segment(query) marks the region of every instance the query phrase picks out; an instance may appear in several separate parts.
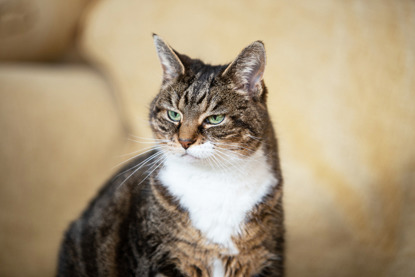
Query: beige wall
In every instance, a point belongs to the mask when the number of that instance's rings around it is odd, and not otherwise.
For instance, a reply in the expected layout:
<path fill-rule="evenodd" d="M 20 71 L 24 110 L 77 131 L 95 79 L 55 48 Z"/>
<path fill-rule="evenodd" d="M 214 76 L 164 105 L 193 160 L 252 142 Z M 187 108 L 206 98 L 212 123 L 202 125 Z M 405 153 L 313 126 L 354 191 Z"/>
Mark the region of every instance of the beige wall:
<path fill-rule="evenodd" d="M 171 1 L 101 0 L 89 5 L 82 15 L 77 43 L 84 58 L 101 71 L 109 83 L 102 91 L 110 90 L 112 104 L 119 109 L 128 134 L 151 136 L 147 123 L 147 108 L 161 81 L 161 71 L 151 38 L 153 32 L 159 34 L 178 51 L 214 64 L 230 62 L 247 44 L 259 39 L 264 41 L 267 51 L 267 63 L 265 81 L 269 89 L 269 106 L 279 138 L 285 185 L 285 201 L 287 236 L 287 276 L 414 276 L 415 272 L 415 167 L 415 2 L 402 0 L 302 1 Z M 56 228 L 52 242 L 40 237 L 39 241 L 51 246 L 43 252 L 46 269 L 54 266 L 54 254 L 61 229 Z M 100 122 L 94 130 L 108 136 L 99 126 L 105 126 L 106 120 L 121 117 L 115 112 L 105 119 L 82 117 L 89 122 Z M 77 201 L 64 218 L 73 218 L 87 200 Z M 105 173 L 93 171 L 94 181 L 105 179 Z M 24 251 L 16 251 L 24 261 L 31 259 Z M 123 128 L 114 123 L 112 128 L 124 136 Z M 122 147 L 122 140 L 114 138 L 112 145 Z M 72 96 L 77 100 L 84 94 L 80 91 Z M 82 182 L 76 187 L 80 193 L 86 183 Z M 45 170 L 39 169 L 41 176 L 50 174 Z M 56 168 L 64 174 L 65 166 Z M 57 128 L 52 120 L 49 128 Z M 106 164 L 115 162 L 108 157 Z M 24 262 L 35 269 L 34 263 Z M 91 195 L 92 187 L 85 193 Z M 20 217 L 24 223 L 24 212 Z M 73 91 L 78 91 L 74 83 Z"/>

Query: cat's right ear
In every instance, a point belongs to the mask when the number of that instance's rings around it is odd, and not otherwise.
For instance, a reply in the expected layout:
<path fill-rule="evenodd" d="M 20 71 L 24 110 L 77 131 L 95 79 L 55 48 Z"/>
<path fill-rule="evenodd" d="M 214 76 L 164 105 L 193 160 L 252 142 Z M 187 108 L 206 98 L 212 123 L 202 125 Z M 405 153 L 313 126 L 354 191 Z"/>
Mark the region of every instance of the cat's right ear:
<path fill-rule="evenodd" d="M 225 70 L 221 75 L 225 77 L 230 78 L 235 90 L 243 94 L 253 96 L 259 96 L 263 91 L 263 85 L 262 81 L 266 62 L 265 48 L 263 43 L 260 41 L 256 41 L 244 49 L 242 51 L 238 56 Z"/>
<path fill-rule="evenodd" d="M 157 35 L 153 34 L 154 43 L 156 47 L 157 52 L 163 71 L 163 83 L 167 83 L 172 81 L 176 79 L 180 75 L 184 74 L 185 70 L 184 66 L 175 52 L 171 47 L 167 44 Z"/>

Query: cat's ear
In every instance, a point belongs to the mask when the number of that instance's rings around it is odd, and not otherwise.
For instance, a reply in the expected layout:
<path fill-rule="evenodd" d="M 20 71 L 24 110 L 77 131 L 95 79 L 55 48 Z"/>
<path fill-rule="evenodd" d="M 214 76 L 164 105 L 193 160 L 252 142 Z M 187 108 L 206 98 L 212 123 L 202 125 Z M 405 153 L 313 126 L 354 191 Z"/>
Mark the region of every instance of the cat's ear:
<path fill-rule="evenodd" d="M 169 82 L 175 79 L 180 75 L 184 74 L 185 70 L 184 66 L 175 51 L 158 36 L 155 34 L 153 34 L 153 38 L 156 49 L 163 71 L 163 82 Z"/>
<path fill-rule="evenodd" d="M 259 96 L 262 92 L 262 81 L 265 68 L 266 61 L 266 57 L 264 44 L 260 41 L 256 41 L 241 51 L 237 58 L 230 64 L 222 74 L 225 77 L 230 78 L 233 85 L 236 90 L 241 93 L 245 93 L 251 96 Z"/>

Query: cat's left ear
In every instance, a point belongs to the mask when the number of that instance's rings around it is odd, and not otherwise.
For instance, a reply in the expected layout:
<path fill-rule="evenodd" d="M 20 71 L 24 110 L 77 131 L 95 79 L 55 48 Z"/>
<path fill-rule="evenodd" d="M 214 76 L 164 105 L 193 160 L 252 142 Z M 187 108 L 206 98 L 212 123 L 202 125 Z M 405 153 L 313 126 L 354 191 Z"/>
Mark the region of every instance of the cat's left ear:
<path fill-rule="evenodd" d="M 266 57 L 264 44 L 260 41 L 256 41 L 241 51 L 237 58 L 229 65 L 223 73 L 222 76 L 230 78 L 235 90 L 241 93 L 245 93 L 251 96 L 259 96 L 262 92 L 262 81 L 265 68 L 266 61 Z"/>
<path fill-rule="evenodd" d="M 157 35 L 153 34 L 154 43 L 156 47 L 157 52 L 163 71 L 163 83 L 169 82 L 176 79 L 180 75 L 184 74 L 185 70 L 184 66 L 180 59 L 174 50 L 167 44 Z"/>

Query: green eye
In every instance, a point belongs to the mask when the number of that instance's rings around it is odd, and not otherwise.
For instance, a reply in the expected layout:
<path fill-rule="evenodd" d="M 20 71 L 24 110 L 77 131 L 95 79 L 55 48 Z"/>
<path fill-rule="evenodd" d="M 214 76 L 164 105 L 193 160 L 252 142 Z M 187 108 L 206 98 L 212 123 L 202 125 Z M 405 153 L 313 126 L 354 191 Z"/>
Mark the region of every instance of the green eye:
<path fill-rule="evenodd" d="M 181 115 L 179 113 L 172 111 L 168 111 L 168 116 L 171 120 L 175 122 L 179 122 L 181 119 Z"/>
<path fill-rule="evenodd" d="M 206 122 L 210 124 L 216 125 L 220 123 L 224 120 L 225 116 L 223 115 L 214 115 L 210 116 L 206 118 Z"/>

